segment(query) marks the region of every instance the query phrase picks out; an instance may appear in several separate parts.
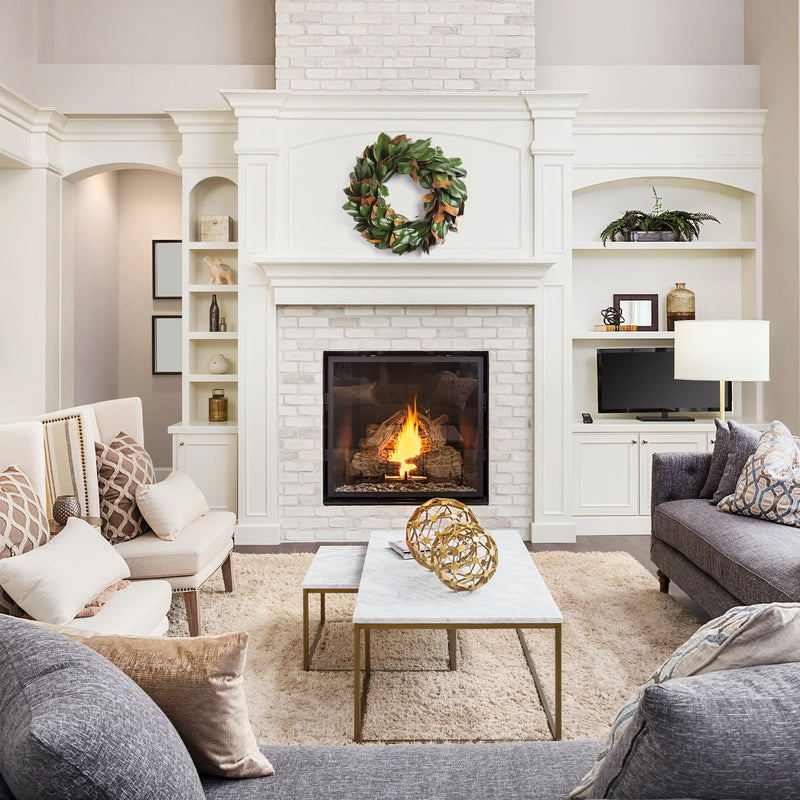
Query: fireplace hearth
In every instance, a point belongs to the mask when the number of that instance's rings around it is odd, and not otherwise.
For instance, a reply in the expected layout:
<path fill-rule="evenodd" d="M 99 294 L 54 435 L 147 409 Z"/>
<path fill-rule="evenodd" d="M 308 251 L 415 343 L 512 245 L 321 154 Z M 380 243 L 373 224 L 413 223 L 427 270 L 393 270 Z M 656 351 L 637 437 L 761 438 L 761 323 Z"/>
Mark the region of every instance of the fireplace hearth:
<path fill-rule="evenodd" d="M 324 352 L 324 504 L 415 504 L 432 497 L 450 497 L 478 504 L 488 504 L 488 352 L 341 352 Z"/>

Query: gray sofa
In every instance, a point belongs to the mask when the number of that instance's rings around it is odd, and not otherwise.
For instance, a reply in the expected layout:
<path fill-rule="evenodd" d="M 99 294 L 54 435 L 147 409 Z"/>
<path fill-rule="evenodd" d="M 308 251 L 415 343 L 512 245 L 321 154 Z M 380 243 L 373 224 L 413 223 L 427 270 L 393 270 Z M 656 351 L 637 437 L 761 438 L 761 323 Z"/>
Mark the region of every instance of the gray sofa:
<path fill-rule="evenodd" d="M 709 500 L 698 498 L 711 465 L 711 453 L 663 453 L 653 455 L 651 509 L 651 559 L 658 569 L 662 591 L 668 591 L 670 581 L 674 582 L 710 616 L 715 617 L 735 606 L 774 602 L 800 602 L 800 534 L 796 528 L 759 519 L 719 511 Z"/>

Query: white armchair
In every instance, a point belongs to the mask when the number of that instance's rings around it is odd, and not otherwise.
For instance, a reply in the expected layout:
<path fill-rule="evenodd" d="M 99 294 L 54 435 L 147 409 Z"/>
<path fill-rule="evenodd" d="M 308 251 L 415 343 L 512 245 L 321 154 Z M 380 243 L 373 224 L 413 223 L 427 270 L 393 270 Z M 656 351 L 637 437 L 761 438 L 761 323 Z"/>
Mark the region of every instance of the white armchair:
<path fill-rule="evenodd" d="M 226 592 L 233 592 L 233 577 L 230 557 L 232 552 L 235 515 L 228 511 L 211 511 L 188 525 L 173 541 L 165 541 L 149 531 L 132 539 L 113 545 L 128 563 L 133 580 L 163 579 L 169 582 L 173 592 L 181 592 L 185 603 L 190 634 L 194 636 L 201 634 L 201 618 L 198 591 L 217 570 L 221 568 Z M 142 404 L 139 397 L 107 401 L 51 413 L 39 418 L 46 424 L 71 416 L 80 419 L 81 434 L 72 431 L 75 438 L 91 439 L 91 449 L 85 453 L 82 468 L 87 486 L 85 493 L 88 516 L 99 516 L 98 481 L 93 442 L 110 443 L 122 430 L 144 447 Z"/>

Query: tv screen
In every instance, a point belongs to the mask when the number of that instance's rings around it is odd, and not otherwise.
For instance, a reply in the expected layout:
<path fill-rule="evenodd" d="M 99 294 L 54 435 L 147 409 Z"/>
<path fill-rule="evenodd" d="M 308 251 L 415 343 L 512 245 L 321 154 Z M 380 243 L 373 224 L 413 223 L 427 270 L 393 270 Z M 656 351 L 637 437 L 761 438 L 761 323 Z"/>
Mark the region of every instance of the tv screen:
<path fill-rule="evenodd" d="M 674 349 L 665 347 L 651 348 L 610 348 L 597 350 L 598 411 L 602 413 L 657 412 L 676 412 L 680 411 L 711 412 L 719 410 L 719 381 L 697 381 L 675 380 L 674 375 Z M 731 382 L 726 382 L 725 411 L 732 410 Z"/>

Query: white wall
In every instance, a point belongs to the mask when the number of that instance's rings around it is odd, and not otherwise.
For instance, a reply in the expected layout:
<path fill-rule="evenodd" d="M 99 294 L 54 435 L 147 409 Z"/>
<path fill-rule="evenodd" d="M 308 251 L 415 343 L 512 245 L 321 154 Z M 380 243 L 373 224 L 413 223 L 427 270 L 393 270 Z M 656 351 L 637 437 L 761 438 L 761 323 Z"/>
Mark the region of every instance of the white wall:
<path fill-rule="evenodd" d="M 796 0 L 772 0 L 768 3 L 745 0 L 745 54 L 748 61 L 761 65 L 761 104 L 768 109 L 764 137 L 763 271 L 764 275 L 764 317 L 771 320 L 771 379 L 764 387 L 765 419 L 781 419 L 794 431 L 800 430 L 800 325 L 797 320 L 800 307 L 800 205 L 799 160 L 800 132 L 798 121 L 799 62 L 798 41 L 798 5 Z"/>
<path fill-rule="evenodd" d="M 117 398 L 118 394 L 119 253 L 118 230 L 118 172 L 104 172 L 77 182 L 72 189 L 73 223 L 73 243 L 72 262 L 74 271 L 72 308 L 73 316 L 73 403 L 82 404 Z"/>
<path fill-rule="evenodd" d="M 28 71 L 29 59 L 33 50 L 32 43 L 33 18 L 30 0 L 2 0 L 2 24 L 0 24 L 0 82 L 12 87 L 18 93 L 28 95 Z"/>
<path fill-rule="evenodd" d="M 172 461 L 170 437 L 166 433 L 167 426 L 181 419 L 181 388 L 179 375 L 152 375 L 151 344 L 151 319 L 153 314 L 180 314 L 181 300 L 153 300 L 152 295 L 152 268 L 151 251 L 153 239 L 181 239 L 181 181 L 178 176 L 149 170 L 125 170 L 118 173 L 119 233 L 118 391 L 120 396 L 138 395 L 142 398 L 146 446 L 156 467 L 169 467 Z"/>

